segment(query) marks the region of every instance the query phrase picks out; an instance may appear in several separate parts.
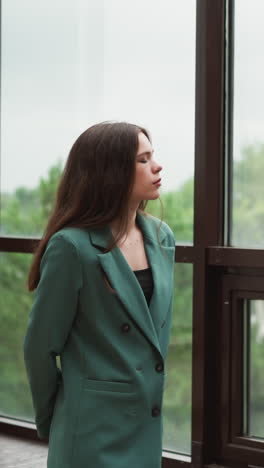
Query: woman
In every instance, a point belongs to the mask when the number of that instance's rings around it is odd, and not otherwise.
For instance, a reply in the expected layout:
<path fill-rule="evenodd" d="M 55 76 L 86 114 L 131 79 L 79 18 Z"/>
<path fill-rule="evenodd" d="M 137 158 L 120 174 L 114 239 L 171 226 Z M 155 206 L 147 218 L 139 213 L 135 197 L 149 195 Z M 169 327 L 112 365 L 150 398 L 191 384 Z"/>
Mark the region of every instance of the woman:
<path fill-rule="evenodd" d="M 162 168 L 154 159 L 150 135 L 144 128 L 124 122 L 102 122 L 91 127 L 80 135 L 72 147 L 59 185 L 55 208 L 36 252 L 29 276 L 29 289 L 36 291 L 24 345 L 25 361 L 32 394 L 39 438 L 49 438 L 48 468 L 160 468 L 162 452 L 162 402 L 164 383 L 164 364 L 168 346 L 172 312 L 175 241 L 172 231 L 167 224 L 144 212 L 147 201 L 159 198 L 160 174 Z M 56 363 L 56 356 L 60 357 L 60 367 Z"/>

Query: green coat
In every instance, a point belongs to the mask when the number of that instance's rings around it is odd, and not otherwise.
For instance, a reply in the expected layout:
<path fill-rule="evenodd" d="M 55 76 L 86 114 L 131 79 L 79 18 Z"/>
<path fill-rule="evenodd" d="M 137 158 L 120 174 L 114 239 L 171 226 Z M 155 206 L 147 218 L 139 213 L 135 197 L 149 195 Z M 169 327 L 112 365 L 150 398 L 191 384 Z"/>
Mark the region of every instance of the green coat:
<path fill-rule="evenodd" d="M 110 228 L 90 229 L 65 228 L 53 235 L 49 242 L 41 263 L 41 277 L 35 296 L 24 344 L 24 356 L 35 410 L 37 430 L 40 438 L 49 438 L 48 468 L 160 468 L 162 452 L 162 403 L 164 384 L 164 363 L 168 347 L 172 315 L 175 239 L 171 229 L 164 221 L 161 227 L 159 239 L 163 247 L 161 251 L 157 238 L 156 229 L 161 221 L 152 216 L 145 217 L 138 211 L 137 222 L 143 232 L 145 249 L 153 273 L 154 289 L 149 308 L 138 280 L 118 247 L 105 254 L 101 252 L 111 236 Z M 103 279 L 102 272 L 106 275 L 115 293 L 107 288 Z M 57 367 L 56 360 L 58 354 L 61 361 L 61 370 Z"/>

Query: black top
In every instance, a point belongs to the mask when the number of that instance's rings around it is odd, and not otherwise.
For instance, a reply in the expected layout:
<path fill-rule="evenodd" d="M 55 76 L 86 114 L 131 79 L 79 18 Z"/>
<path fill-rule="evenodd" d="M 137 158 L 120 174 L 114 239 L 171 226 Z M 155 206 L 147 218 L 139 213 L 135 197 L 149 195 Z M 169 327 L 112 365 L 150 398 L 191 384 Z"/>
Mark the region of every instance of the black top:
<path fill-rule="evenodd" d="M 134 270 L 134 273 L 138 280 L 141 286 L 146 299 L 148 306 L 150 303 L 154 285 L 153 280 L 151 268 L 150 267 L 145 269 L 139 270 Z"/>

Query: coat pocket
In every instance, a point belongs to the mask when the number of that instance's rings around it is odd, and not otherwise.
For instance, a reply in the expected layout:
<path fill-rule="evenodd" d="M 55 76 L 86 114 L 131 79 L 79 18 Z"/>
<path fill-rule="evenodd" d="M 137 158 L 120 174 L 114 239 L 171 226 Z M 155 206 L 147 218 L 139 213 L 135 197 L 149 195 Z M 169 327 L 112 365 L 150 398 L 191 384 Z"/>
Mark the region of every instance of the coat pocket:
<path fill-rule="evenodd" d="M 72 459 L 73 461 L 71 466 L 87 467 L 87 460 L 92 460 L 92 466 L 98 467 L 105 466 L 115 466 L 113 459 L 113 455 L 116 450 L 116 457 L 120 456 L 120 449 L 122 453 L 130 448 L 130 443 L 135 436 L 135 432 L 140 420 L 140 409 L 137 392 L 133 391 L 133 385 L 128 382 L 119 382 L 84 379 L 82 389 L 79 400 L 78 416 L 74 430 L 74 441 Z M 106 455 L 109 451 L 109 461 L 106 465 Z"/>
<path fill-rule="evenodd" d="M 105 380 L 97 380 L 86 378 L 85 377 L 83 384 L 84 389 L 87 390 L 103 391 L 110 392 L 132 393 L 133 393 L 133 389 L 132 384 L 131 382 L 107 381 Z"/>

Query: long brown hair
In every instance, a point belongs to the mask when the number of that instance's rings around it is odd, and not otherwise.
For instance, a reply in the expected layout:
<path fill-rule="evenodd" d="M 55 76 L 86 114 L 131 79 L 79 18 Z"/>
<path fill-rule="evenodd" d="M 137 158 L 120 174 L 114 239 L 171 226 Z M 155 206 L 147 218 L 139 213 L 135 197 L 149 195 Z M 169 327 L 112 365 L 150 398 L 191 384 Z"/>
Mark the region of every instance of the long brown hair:
<path fill-rule="evenodd" d="M 40 276 L 40 262 L 49 240 L 54 233 L 65 227 L 73 227 L 88 228 L 101 227 L 118 218 L 119 229 L 115 238 L 108 246 L 105 252 L 110 251 L 125 234 L 128 226 L 128 204 L 133 188 L 135 177 L 135 160 L 138 149 L 138 134 L 142 131 L 151 143 L 150 133 L 143 127 L 125 122 L 106 121 L 94 125 L 83 132 L 77 139 L 71 148 L 58 188 L 54 208 L 49 219 L 43 236 L 35 252 L 28 279 L 28 287 L 30 291 L 34 290 L 38 284 Z M 144 211 L 148 200 L 142 200 L 138 208 Z"/>

